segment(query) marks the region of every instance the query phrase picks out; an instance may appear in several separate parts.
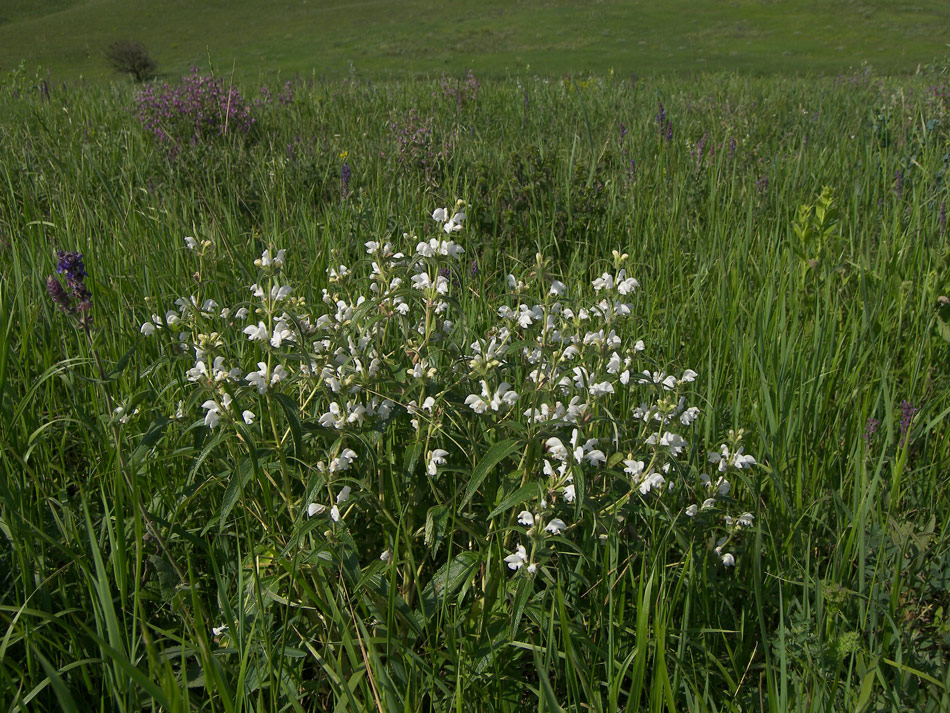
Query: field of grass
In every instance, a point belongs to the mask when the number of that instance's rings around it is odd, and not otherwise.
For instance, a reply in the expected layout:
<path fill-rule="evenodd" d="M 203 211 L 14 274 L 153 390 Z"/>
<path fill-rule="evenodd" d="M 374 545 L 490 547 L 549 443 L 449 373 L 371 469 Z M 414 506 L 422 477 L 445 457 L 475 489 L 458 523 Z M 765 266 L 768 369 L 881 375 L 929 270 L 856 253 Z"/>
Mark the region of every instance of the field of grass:
<path fill-rule="evenodd" d="M 910 72 L 945 55 L 950 34 L 950 6 L 941 0 L 844 2 L 736 0 L 730 3 L 677 0 L 662 3 L 634 0 L 508 2 L 504 0 L 447 3 L 424 0 L 347 2 L 318 0 L 270 3 L 265 14 L 254 0 L 155 3 L 144 0 L 17 0 L 3 5 L 0 27 L 0 70 L 8 70 L 24 59 L 31 72 L 37 65 L 49 70 L 56 81 L 107 79 L 112 75 L 102 56 L 107 45 L 118 40 L 138 40 L 146 45 L 167 77 L 175 77 L 193 67 L 212 64 L 245 80 L 299 75 L 309 78 L 403 78 L 473 70 L 483 77 L 525 73 L 554 75 L 614 72 L 619 75 L 694 74 L 734 70 L 755 74 L 839 74 L 869 62 L 877 71 Z"/>
<path fill-rule="evenodd" d="M 241 84 L 206 114 L 199 134 L 178 109 L 155 113 L 164 141 L 139 120 L 143 99 L 128 85 L 63 86 L 18 72 L 0 86 L 0 703 L 9 710 L 205 711 L 944 711 L 950 709 L 950 334 L 947 155 L 950 150 L 950 74 L 938 65 L 914 77 L 893 78 L 863 71 L 836 78 L 623 78 L 477 80 L 476 75 L 414 80 Z M 542 419 L 536 413 L 574 398 L 577 410 Z M 84 276 L 57 250 L 82 252 Z"/>

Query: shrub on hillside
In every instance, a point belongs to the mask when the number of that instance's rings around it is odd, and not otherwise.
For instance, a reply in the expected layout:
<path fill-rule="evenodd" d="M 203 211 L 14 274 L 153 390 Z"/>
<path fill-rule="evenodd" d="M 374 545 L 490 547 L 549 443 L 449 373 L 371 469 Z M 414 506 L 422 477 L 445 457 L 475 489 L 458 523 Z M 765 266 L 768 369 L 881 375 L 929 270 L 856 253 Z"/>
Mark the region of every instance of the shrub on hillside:
<path fill-rule="evenodd" d="M 154 77 L 157 66 L 155 60 L 151 57 L 143 44 L 136 41 L 122 40 L 111 43 L 105 52 L 106 60 L 116 71 L 127 74 L 136 82 L 144 82 Z"/>

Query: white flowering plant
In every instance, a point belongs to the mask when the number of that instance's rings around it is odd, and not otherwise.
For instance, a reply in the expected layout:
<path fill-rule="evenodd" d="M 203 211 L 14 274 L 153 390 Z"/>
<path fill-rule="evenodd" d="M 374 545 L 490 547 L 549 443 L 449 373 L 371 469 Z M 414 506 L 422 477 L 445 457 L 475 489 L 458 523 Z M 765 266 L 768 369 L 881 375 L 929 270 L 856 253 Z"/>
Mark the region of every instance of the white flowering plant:
<path fill-rule="evenodd" d="M 609 544 L 631 561 L 660 546 L 715 564 L 725 574 L 742 559 L 743 532 L 755 526 L 750 485 L 755 459 L 743 451 L 741 430 L 712 447 L 698 447 L 694 424 L 703 416 L 692 400 L 697 371 L 660 369 L 637 332 L 637 280 L 628 274 L 627 255 L 615 250 L 589 288 L 572 292 L 541 255 L 524 275 L 507 275 L 489 314 L 468 280 L 464 250 L 458 239 L 466 220 L 464 202 L 435 210 L 423 233 L 366 241 L 364 257 L 351 266 L 334 259 L 314 295 L 284 277 L 290 250 L 271 246 L 255 262 L 257 277 L 240 300 L 226 307 L 200 295 L 179 299 L 162 314 L 151 315 L 140 328 L 146 339 L 165 338 L 181 369 L 171 430 L 155 450 L 192 438 L 200 453 L 195 468 L 207 471 L 215 492 L 207 530 L 224 532 L 236 516 L 259 526 L 269 543 L 248 554 L 244 565 L 278 601 L 303 601 L 328 565 L 336 565 L 343 581 L 380 603 L 397 598 L 396 612 L 417 634 L 439 606 L 460 606 L 467 598 L 503 616 L 508 607 L 559 580 L 577 577 L 596 564 L 597 548 Z"/>

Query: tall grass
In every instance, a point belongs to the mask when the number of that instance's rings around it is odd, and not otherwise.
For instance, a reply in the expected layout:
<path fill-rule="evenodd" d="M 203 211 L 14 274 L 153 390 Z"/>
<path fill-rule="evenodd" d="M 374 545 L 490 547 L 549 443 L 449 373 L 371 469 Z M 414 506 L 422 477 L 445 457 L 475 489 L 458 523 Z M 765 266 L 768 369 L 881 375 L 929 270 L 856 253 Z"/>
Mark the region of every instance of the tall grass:
<path fill-rule="evenodd" d="M 127 89 L 0 86 L 0 619 L 0 698 L 13 710 L 651 710 L 735 711 L 944 710 L 950 707 L 948 521 L 950 353 L 937 298 L 950 294 L 946 216 L 950 113 L 938 70 L 914 78 L 750 79 L 727 76 L 643 82 L 513 79 L 454 94 L 452 81 L 292 85 L 289 101 L 259 101 L 254 129 L 170 152 L 139 125 Z M 631 333 L 646 343 L 656 364 L 699 371 L 695 392 L 703 411 L 694 445 L 712 443 L 728 429 L 745 429 L 745 446 L 763 466 L 740 486 L 757 519 L 733 570 L 717 566 L 703 538 L 683 543 L 686 555 L 674 557 L 675 528 L 633 534 L 639 553 L 617 533 L 561 558 L 549 579 L 493 580 L 488 571 L 508 552 L 466 544 L 469 524 L 449 520 L 441 552 L 423 545 L 424 522 L 396 514 L 396 569 L 370 557 L 354 563 L 314 546 L 305 562 L 281 506 L 279 471 L 259 475 L 237 452 L 221 457 L 200 421 L 168 449 L 161 416 L 172 417 L 186 380 L 171 350 L 139 333 L 144 320 L 195 291 L 226 306 L 245 298 L 263 248 L 287 246 L 286 276 L 316 303 L 330 267 L 357 261 L 367 240 L 392 239 L 425 224 L 432 208 L 466 200 L 466 329 L 483 334 L 506 293 L 505 275 L 531 271 L 537 252 L 551 257 L 550 272 L 580 286 L 610 268 L 611 250 L 629 253 L 628 272 L 642 283 Z M 91 340 L 55 309 L 44 291 L 58 248 L 84 253 L 95 309 Z M 378 458 L 413 469 L 404 443 L 376 442 Z M 212 240 L 215 252 L 198 263 L 181 239 Z M 229 488 L 231 481 L 274 476 L 275 489 Z M 124 424 L 113 418 L 113 403 L 140 414 Z M 901 426 L 903 400 L 920 409 Z M 393 481 L 384 490 L 396 502 L 403 484 Z"/>

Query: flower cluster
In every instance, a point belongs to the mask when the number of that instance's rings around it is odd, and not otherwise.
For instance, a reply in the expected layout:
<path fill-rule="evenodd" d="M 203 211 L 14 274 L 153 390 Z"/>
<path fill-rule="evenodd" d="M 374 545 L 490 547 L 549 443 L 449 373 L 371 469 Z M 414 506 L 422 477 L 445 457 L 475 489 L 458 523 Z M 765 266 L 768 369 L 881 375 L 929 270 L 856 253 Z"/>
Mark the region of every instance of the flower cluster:
<path fill-rule="evenodd" d="M 78 314 L 83 325 L 88 325 L 91 319 L 90 312 L 92 307 L 91 294 L 85 283 L 86 273 L 82 254 L 70 251 L 57 251 L 57 260 L 56 272 L 64 277 L 66 287 L 54 276 L 48 276 L 47 281 L 47 291 L 52 301 L 61 309 L 70 314 Z"/>
<path fill-rule="evenodd" d="M 178 85 L 163 84 L 146 86 L 136 97 L 137 114 L 144 127 L 161 143 L 169 147 L 173 154 L 190 145 L 196 145 L 230 133 L 247 134 L 255 122 L 248 106 L 237 89 L 232 86 L 226 87 L 220 78 L 200 74 L 195 67 L 190 74 L 181 79 Z"/>
<path fill-rule="evenodd" d="M 666 371 L 652 363 L 646 344 L 636 335 L 635 298 L 640 283 L 626 272 L 627 255 L 615 250 L 611 265 L 573 296 L 565 282 L 552 277 L 542 255 L 527 275 L 506 277 L 507 292 L 488 327 L 474 334 L 465 322 L 465 249 L 455 241 L 467 218 L 461 201 L 453 208 L 437 208 L 430 216 L 436 225 L 424 235 L 366 241 L 365 259 L 352 266 L 333 258 L 318 303 L 312 304 L 283 277 L 287 251 L 268 249 L 254 262 L 259 274 L 245 301 L 226 307 L 196 296 L 181 298 L 163 315 L 155 314 L 141 326 L 143 335 L 171 332 L 177 350 L 190 358 L 184 377 L 197 391 L 183 399 L 204 426 L 237 442 L 254 441 L 258 458 L 265 442 L 280 454 L 290 447 L 277 424 L 293 405 L 297 448 L 308 448 L 308 475 L 291 474 L 280 489 L 288 509 L 300 522 L 326 517 L 328 538 L 346 527 L 350 512 L 377 513 L 388 495 L 373 488 L 394 478 L 412 494 L 408 499 L 439 511 L 462 497 L 472 517 L 484 523 L 486 537 L 503 547 L 505 569 L 530 576 L 557 562 L 562 541 L 632 534 L 643 519 L 661 516 L 697 532 L 724 566 L 733 566 L 740 532 L 754 523 L 752 513 L 731 514 L 737 495 L 730 477 L 757 464 L 743 449 L 738 431 L 704 458 L 709 474 L 690 458 L 691 428 L 701 414 L 688 400 L 698 373 L 690 369 Z M 419 456 L 404 463 L 394 455 L 368 457 L 368 443 L 378 443 L 380 436 Z M 490 443 L 508 444 L 500 459 L 510 465 L 475 472 Z M 381 521 L 381 532 L 365 532 L 391 557 L 389 525 Z M 426 544 L 437 548 L 438 527 L 426 525 Z"/>

